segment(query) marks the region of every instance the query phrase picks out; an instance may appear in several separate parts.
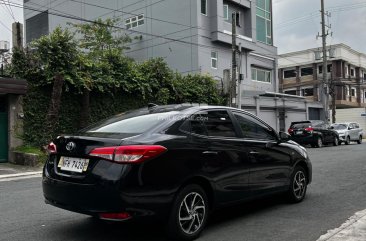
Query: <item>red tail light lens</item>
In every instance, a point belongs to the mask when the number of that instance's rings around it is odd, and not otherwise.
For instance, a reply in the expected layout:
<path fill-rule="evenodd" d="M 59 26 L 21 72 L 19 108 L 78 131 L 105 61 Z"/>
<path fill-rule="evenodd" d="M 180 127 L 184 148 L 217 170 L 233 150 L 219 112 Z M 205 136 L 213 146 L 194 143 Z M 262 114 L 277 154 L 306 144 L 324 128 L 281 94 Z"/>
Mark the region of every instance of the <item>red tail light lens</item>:
<path fill-rule="evenodd" d="M 48 154 L 56 153 L 57 152 L 57 148 L 55 144 L 52 142 L 47 146 L 47 150 Z"/>
<path fill-rule="evenodd" d="M 165 147 L 157 145 L 136 145 L 132 146 L 125 146 L 109 147 L 97 148 L 91 151 L 88 155 L 96 156 L 119 163 L 140 163 L 157 156 L 161 154 L 167 150 Z"/>
<path fill-rule="evenodd" d="M 289 128 L 288 130 L 288 134 L 289 132 L 291 134 L 294 130 L 291 128 Z"/>
<path fill-rule="evenodd" d="M 313 132 L 315 130 L 311 127 L 307 127 L 309 128 L 305 128 L 305 131 L 309 132 Z"/>

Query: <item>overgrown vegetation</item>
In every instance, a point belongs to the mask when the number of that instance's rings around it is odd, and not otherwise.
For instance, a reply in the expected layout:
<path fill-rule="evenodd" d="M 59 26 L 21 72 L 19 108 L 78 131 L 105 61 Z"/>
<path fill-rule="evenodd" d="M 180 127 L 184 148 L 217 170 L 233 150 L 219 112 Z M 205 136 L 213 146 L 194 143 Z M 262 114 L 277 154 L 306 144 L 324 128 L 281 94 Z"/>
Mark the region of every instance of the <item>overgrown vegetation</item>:
<path fill-rule="evenodd" d="M 117 20 L 99 20 L 94 23 L 74 25 L 80 41 L 76 41 L 74 33 L 58 28 L 48 36 L 44 36 L 32 43 L 30 47 L 24 50 L 14 49 L 10 72 L 13 77 L 28 79 L 29 88 L 24 100 L 24 142 L 29 145 L 42 146 L 60 133 L 71 133 L 80 128 L 104 118 L 127 110 L 145 106 L 150 102 L 161 104 L 181 103 L 188 102 L 192 103 L 225 104 L 225 98 L 221 96 L 217 88 L 217 83 L 212 77 L 204 75 L 183 75 L 172 71 L 163 59 L 159 58 L 147 60 L 143 62 L 136 62 L 124 55 L 124 50 L 128 49 L 129 37 L 121 32 L 116 32 L 112 26 L 117 24 Z"/>

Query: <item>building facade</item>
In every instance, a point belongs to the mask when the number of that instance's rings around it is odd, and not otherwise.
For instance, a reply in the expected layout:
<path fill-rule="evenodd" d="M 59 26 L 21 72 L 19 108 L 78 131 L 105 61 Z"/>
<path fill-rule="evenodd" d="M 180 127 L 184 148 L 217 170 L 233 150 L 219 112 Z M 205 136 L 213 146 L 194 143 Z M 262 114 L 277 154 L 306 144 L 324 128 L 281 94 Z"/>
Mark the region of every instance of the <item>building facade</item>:
<path fill-rule="evenodd" d="M 44 0 L 27 0 L 24 5 L 25 37 L 27 43 L 54 30 L 57 26 L 66 27 L 68 22 L 78 23 L 97 19 L 117 17 L 121 19 L 120 28 L 134 40 L 127 46 L 131 49 L 125 51 L 126 55 L 138 61 L 142 61 L 151 58 L 160 57 L 164 58 L 171 68 L 181 73 L 198 73 L 209 74 L 225 85 L 230 78 L 230 71 L 232 63 L 232 13 L 235 12 L 236 28 L 237 36 L 236 41 L 240 53 L 237 58 L 238 70 L 241 81 L 240 85 L 241 107 L 254 113 L 265 120 L 277 130 L 285 130 L 288 120 L 292 118 L 308 119 L 306 99 L 301 97 L 285 96 L 278 94 L 277 49 L 273 44 L 273 33 L 272 0 L 151 0 L 141 1 L 129 0 L 91 1 L 79 0 L 62 0 L 58 1 Z"/>
<path fill-rule="evenodd" d="M 98 18 L 108 18 L 119 17 L 121 22 L 120 28 L 134 40 L 128 45 L 129 49 L 124 53 L 139 62 L 150 58 L 159 57 L 164 58 L 171 68 L 182 73 L 207 73 L 219 80 L 223 78 L 225 69 L 231 69 L 232 54 L 231 49 L 232 35 L 232 12 L 236 12 L 237 28 L 237 43 L 241 53 L 238 59 L 239 66 L 243 79 L 242 84 L 244 89 L 250 91 L 270 91 L 275 92 L 279 89 L 276 83 L 277 76 L 276 67 L 277 48 L 273 46 L 272 21 L 272 5 L 271 0 L 260 0 L 256 1 L 244 0 L 150 0 L 146 1 L 124 0 L 97 1 L 71 0 L 53 1 L 49 0 L 26 0 L 24 4 L 25 33 L 26 43 L 47 34 L 52 31 L 58 26 L 67 27 L 67 22 L 83 22 L 76 19 L 94 20 Z"/>
<path fill-rule="evenodd" d="M 319 89 L 321 84 L 323 71 L 327 71 L 327 76 L 328 80 L 335 92 L 335 101 L 337 109 L 347 108 L 366 107 L 366 55 L 356 51 L 344 44 L 337 44 L 327 48 L 327 53 L 329 57 L 327 67 L 323 69 L 321 50 L 317 49 L 312 49 L 284 54 L 279 56 L 279 83 L 281 92 L 291 95 L 302 96 L 311 101 L 320 101 L 320 93 Z M 329 101 L 331 105 L 332 100 Z"/>

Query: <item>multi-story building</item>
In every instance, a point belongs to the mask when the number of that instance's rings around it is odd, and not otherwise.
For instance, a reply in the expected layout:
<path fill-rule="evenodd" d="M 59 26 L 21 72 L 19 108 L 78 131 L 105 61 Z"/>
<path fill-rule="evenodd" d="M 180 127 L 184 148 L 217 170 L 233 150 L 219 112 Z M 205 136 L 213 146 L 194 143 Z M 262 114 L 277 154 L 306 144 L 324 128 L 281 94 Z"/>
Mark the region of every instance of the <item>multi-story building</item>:
<path fill-rule="evenodd" d="M 328 82 L 334 86 L 336 105 L 337 109 L 345 108 L 366 107 L 366 55 L 356 51 L 344 44 L 339 44 L 327 47 L 328 62 L 326 68 L 323 67 L 321 50 L 316 48 L 284 54 L 279 56 L 279 77 L 280 91 L 286 94 L 302 96 L 311 101 L 320 101 L 320 87 L 323 77 L 322 75 L 323 71 L 327 71 Z"/>
<path fill-rule="evenodd" d="M 230 72 L 232 61 L 232 13 L 235 12 L 236 28 L 237 36 L 236 41 L 240 53 L 237 59 L 241 82 L 242 108 L 253 112 L 277 129 L 284 130 L 286 125 L 284 119 L 296 115 L 301 119 L 307 119 L 308 108 L 305 99 L 301 97 L 285 96 L 278 94 L 279 89 L 277 75 L 277 49 L 273 44 L 272 0 L 153 0 L 143 1 L 129 0 L 91 1 L 79 0 L 62 0 L 58 1 L 44 0 L 28 0 L 24 3 L 25 37 L 27 43 L 41 36 L 49 33 L 58 26 L 66 27 L 68 22 L 83 22 L 83 20 L 94 20 L 98 18 L 117 17 L 122 20 L 121 24 L 116 26 L 132 37 L 133 41 L 127 46 L 131 49 L 125 51 L 126 55 L 138 61 L 156 57 L 163 57 L 171 68 L 181 73 L 208 73 L 219 81 L 230 79 Z"/>
<path fill-rule="evenodd" d="M 66 27 L 68 22 L 82 22 L 75 19 L 94 20 L 98 18 L 117 17 L 121 19 L 121 25 L 117 26 L 133 38 L 132 43 L 128 44 L 129 49 L 124 53 L 138 61 L 156 57 L 161 57 L 165 58 L 170 67 L 182 73 L 208 73 L 219 79 L 223 78 L 225 69 L 231 69 L 232 55 L 231 47 L 232 39 L 232 12 L 236 12 L 237 45 L 241 51 L 238 61 L 243 80 L 242 84 L 247 91 L 269 91 L 276 92 L 278 88 L 276 84 L 277 75 L 276 66 L 277 48 L 273 46 L 272 21 L 272 5 L 271 0 L 186 0 L 154 0 L 144 1 L 128 0 L 92 1 L 78 0 L 62 0 L 58 1 L 44 0 L 24 0 L 25 35 L 27 43 L 54 30 L 58 26 Z"/>

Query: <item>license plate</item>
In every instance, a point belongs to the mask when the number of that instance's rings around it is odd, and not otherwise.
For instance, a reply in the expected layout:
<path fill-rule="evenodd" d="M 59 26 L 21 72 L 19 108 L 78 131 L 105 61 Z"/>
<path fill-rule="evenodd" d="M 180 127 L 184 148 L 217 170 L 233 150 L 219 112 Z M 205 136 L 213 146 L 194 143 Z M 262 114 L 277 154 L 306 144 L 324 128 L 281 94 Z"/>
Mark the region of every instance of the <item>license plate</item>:
<path fill-rule="evenodd" d="M 303 134 L 303 131 L 297 131 L 296 134 L 299 135 Z"/>
<path fill-rule="evenodd" d="M 59 161 L 58 166 L 61 170 L 76 172 L 81 173 L 84 171 L 86 171 L 90 160 L 81 158 L 66 157 L 62 156 Z"/>

